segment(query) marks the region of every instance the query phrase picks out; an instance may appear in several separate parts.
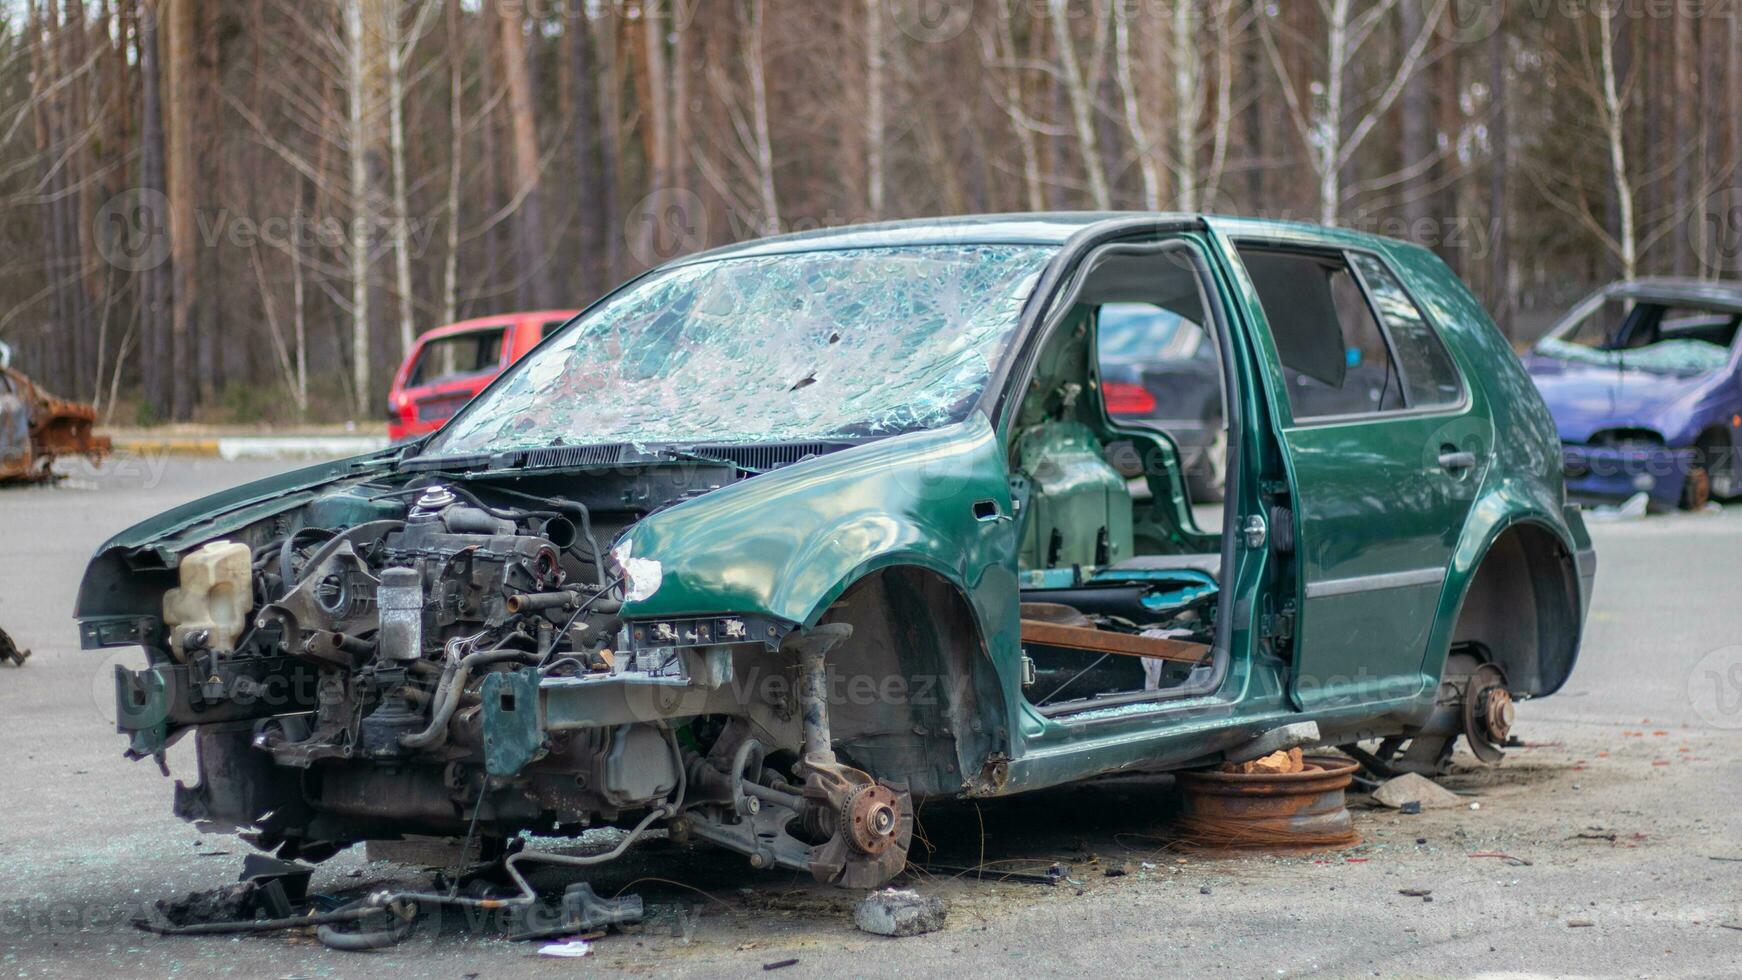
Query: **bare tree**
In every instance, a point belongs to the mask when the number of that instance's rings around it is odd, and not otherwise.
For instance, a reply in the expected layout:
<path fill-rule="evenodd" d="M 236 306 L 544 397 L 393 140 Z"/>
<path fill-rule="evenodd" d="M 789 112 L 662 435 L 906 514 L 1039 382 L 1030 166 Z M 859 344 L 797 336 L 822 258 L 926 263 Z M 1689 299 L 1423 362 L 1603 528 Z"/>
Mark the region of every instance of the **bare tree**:
<path fill-rule="evenodd" d="M 867 174 L 866 206 L 869 218 L 880 218 L 884 212 L 885 182 L 884 144 L 885 140 L 884 94 L 885 55 L 883 38 L 884 0 L 865 0 L 866 88 L 866 108 L 865 131 Z"/>
<path fill-rule="evenodd" d="M 517 251 L 524 275 L 528 276 L 532 301 L 542 309 L 554 306 L 543 218 L 542 171 L 525 44 L 526 23 L 522 4 L 504 4 L 500 19 L 502 62 L 507 85 L 510 118 L 512 122 L 515 193 L 519 203 L 517 218 Z"/>
<path fill-rule="evenodd" d="M 410 55 L 433 23 L 433 16 L 443 5 L 428 0 L 418 5 L 409 30 L 404 27 L 403 0 L 386 0 L 384 9 L 389 140 L 392 175 L 392 243 L 395 259 L 395 277 L 398 306 L 400 350 L 410 351 L 415 337 L 414 294 L 411 268 L 406 136 L 404 119 L 407 90 L 406 65 Z"/>
<path fill-rule="evenodd" d="M 1447 0 L 1435 0 L 1394 69 L 1390 81 L 1350 126 L 1347 87 L 1350 68 L 1375 32 L 1398 5 L 1398 0 L 1375 0 L 1357 13 L 1354 0 L 1317 0 L 1325 25 L 1322 93 L 1309 104 L 1302 99 L 1300 88 L 1279 48 L 1277 34 L 1285 30 L 1270 16 L 1259 17 L 1259 33 L 1280 83 L 1289 116 L 1301 140 L 1317 183 L 1318 220 L 1325 224 L 1337 224 L 1343 202 L 1343 172 L 1421 67 L 1435 26 L 1447 6 Z"/>
<path fill-rule="evenodd" d="M 1090 81 L 1084 74 L 1072 34 L 1069 0 L 1048 0 L 1048 12 L 1059 59 L 1059 68 L 1065 92 L 1069 99 L 1071 116 L 1078 143 L 1091 203 L 1097 209 L 1105 210 L 1111 208 L 1111 196 L 1103 165 L 1097 130 L 1094 120 L 1094 102 Z M 1097 23 L 1101 17 L 1099 0 L 1089 0 L 1088 7 Z"/>

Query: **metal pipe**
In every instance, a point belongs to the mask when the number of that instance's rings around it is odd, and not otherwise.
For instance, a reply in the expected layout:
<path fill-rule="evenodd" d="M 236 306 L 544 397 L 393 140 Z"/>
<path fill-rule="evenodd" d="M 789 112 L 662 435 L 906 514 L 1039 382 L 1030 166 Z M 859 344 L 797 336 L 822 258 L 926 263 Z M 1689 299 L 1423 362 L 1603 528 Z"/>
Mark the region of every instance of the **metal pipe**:
<path fill-rule="evenodd" d="M 530 663 L 536 663 L 538 659 L 535 654 L 520 650 L 504 650 L 498 649 L 471 654 L 450 663 L 438 687 L 430 723 L 423 731 L 400 736 L 400 745 L 412 749 L 426 749 L 435 747 L 446 740 L 448 723 L 459 706 L 464 688 L 473 669 L 477 666 L 518 659 Z"/>
<path fill-rule="evenodd" d="M 580 593 L 573 591 L 564 590 L 555 592 L 517 594 L 509 597 L 506 601 L 507 611 L 515 614 L 553 609 L 562 609 L 571 608 L 578 603 Z"/>

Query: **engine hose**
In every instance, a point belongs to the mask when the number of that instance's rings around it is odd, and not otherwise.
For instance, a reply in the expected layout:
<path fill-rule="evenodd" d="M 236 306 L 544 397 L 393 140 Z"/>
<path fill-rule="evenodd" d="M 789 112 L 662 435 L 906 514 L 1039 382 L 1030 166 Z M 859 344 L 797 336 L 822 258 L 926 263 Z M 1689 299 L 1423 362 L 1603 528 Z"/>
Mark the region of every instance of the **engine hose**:
<path fill-rule="evenodd" d="M 357 921 L 379 912 L 376 908 L 347 906 L 339 910 L 322 914 L 265 919 L 190 923 L 185 925 L 166 925 L 154 923 L 146 919 L 136 919 L 133 924 L 140 929 L 157 935 L 176 936 L 219 935 L 279 931 Z"/>
<path fill-rule="evenodd" d="M 291 532 L 283 541 L 278 550 L 278 559 L 280 579 L 286 592 L 290 589 L 294 581 L 291 559 L 297 539 L 305 534 L 312 533 L 325 534 L 329 539 L 335 535 L 325 528 L 304 527 Z"/>
<path fill-rule="evenodd" d="M 323 945 L 339 951 L 358 952 L 391 947 L 405 940 L 415 927 L 415 905 L 403 911 L 392 906 L 401 904 L 401 900 L 389 898 L 377 903 L 372 895 L 343 907 L 340 911 L 355 910 L 364 914 L 386 912 L 396 921 L 384 928 L 353 932 L 340 930 L 332 924 L 320 924 L 316 930 L 316 936 Z"/>
<path fill-rule="evenodd" d="M 400 736 L 400 744 L 405 748 L 422 750 L 435 747 L 445 742 L 447 735 L 447 726 L 460 703 L 463 691 L 475 667 L 513 660 L 536 664 L 538 659 L 536 654 L 520 650 L 504 650 L 499 647 L 491 650 L 474 653 L 450 662 L 442 677 L 433 700 L 435 704 L 430 723 L 423 731 Z"/>

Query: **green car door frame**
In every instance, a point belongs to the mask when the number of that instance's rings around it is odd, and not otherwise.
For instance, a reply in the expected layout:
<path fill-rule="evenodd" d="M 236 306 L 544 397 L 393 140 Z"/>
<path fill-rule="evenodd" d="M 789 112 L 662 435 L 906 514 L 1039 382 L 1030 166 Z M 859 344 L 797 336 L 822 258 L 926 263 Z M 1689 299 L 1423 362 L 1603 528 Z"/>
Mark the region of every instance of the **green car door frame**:
<path fill-rule="evenodd" d="M 1311 714 L 1368 713 L 1387 702 L 1414 702 L 1436 685 L 1438 664 L 1428 649 L 1452 560 L 1483 473 L 1485 450 L 1493 444 L 1493 426 L 1474 387 L 1443 340 L 1433 339 L 1458 370 L 1461 396 L 1452 404 L 1296 419 L 1287 392 L 1282 363 L 1263 305 L 1239 254 L 1244 249 L 1338 257 L 1359 253 L 1377 260 L 1396 278 L 1383 255 L 1316 237 L 1269 234 L 1260 240 L 1235 236 L 1223 250 L 1243 295 L 1240 303 L 1268 369 L 1268 389 L 1289 471 L 1295 509 L 1299 590 L 1290 694 L 1296 707 Z M 1396 365 L 1397 340 L 1354 261 L 1347 261 Z"/>
<path fill-rule="evenodd" d="M 1272 684 L 1256 682 L 1254 656 L 1275 575 L 1273 553 L 1261 544 L 1250 547 L 1235 530 L 1265 510 L 1259 491 L 1270 423 L 1264 410 L 1260 366 L 1253 357 L 1239 313 L 1239 294 L 1234 292 L 1215 238 L 1198 220 L 1165 223 L 1149 220 L 1110 224 L 1063 249 L 1053 269 L 1036 290 L 1043 326 L 1028 332 L 1027 348 L 1013 360 L 997 413 L 1004 445 L 1040 351 L 1057 328 L 1085 269 L 1108 250 L 1177 251 L 1190 260 L 1221 348 L 1230 432 L 1227 483 L 1220 544 L 1222 595 L 1215 644 L 1214 673 L 1203 683 L 1154 692 L 1117 705 L 1101 704 L 1066 713 L 1044 715 L 1018 693 L 1011 707 L 1023 719 L 1010 766 L 1011 784 L 1033 786 L 1064 782 L 1083 774 L 1203 754 L 1248 740 L 1293 711 Z M 1109 418 L 1111 430 L 1156 432 L 1139 424 Z"/>

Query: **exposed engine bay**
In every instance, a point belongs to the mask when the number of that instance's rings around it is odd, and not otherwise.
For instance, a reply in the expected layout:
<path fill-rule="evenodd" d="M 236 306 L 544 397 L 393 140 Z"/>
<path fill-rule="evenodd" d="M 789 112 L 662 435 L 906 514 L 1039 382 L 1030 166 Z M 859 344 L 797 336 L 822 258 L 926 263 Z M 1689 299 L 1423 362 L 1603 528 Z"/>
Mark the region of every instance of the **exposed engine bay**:
<path fill-rule="evenodd" d="M 319 860 L 356 841 L 412 835 L 478 836 L 488 854 L 519 834 L 573 835 L 600 824 L 632 827 L 631 838 L 656 823 L 741 851 L 758 867 L 789 867 L 853 888 L 880 884 L 902 869 L 913 822 L 909 794 L 836 759 L 831 744 L 823 656 L 853 631 L 842 623 L 799 631 L 793 623 L 748 617 L 647 622 L 622 619 L 624 603 L 658 586 L 659 564 L 606 545 L 645 514 L 741 478 L 741 468 L 703 466 L 677 472 L 654 467 L 589 482 L 588 500 L 532 492 L 534 479 L 506 485 L 422 475 L 408 481 L 356 482 L 187 551 L 161 573 L 161 619 L 86 621 L 88 647 L 136 639 L 153 655 L 151 668 L 117 671 L 120 723 L 135 757 L 156 756 L 185 731 L 195 730 L 201 777 L 196 785 L 177 784 L 176 813 L 211 829 L 235 831 L 279 856 Z M 756 698 L 732 689 L 735 675 L 769 666 L 788 683 Z"/>

